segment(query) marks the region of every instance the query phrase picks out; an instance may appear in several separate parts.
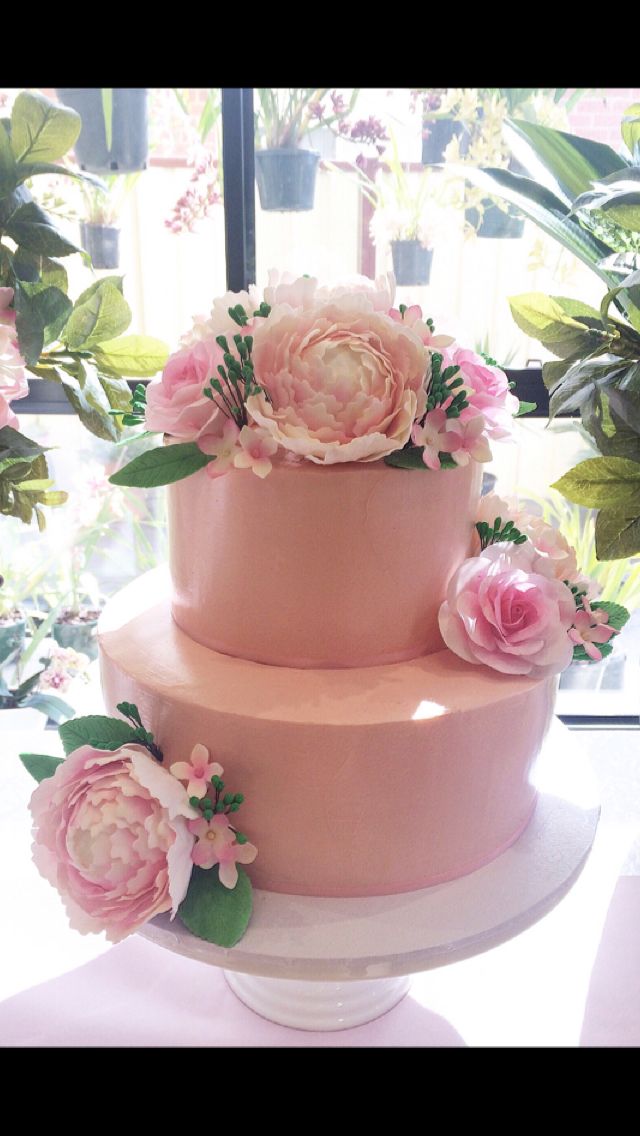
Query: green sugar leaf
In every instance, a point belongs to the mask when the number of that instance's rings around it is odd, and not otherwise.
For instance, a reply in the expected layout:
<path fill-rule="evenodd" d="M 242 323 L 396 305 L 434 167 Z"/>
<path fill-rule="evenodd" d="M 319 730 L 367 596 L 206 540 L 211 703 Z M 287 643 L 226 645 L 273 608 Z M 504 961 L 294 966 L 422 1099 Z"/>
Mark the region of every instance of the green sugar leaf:
<path fill-rule="evenodd" d="M 148 488 L 167 485 L 192 475 L 210 463 L 215 457 L 203 453 L 194 442 L 173 444 L 144 452 L 108 479 L 114 485 Z"/>
<path fill-rule="evenodd" d="M 97 749 L 114 750 L 127 743 L 139 743 L 136 732 L 132 726 L 127 722 L 101 715 L 89 715 L 73 719 L 60 726 L 59 732 L 65 751 L 67 755 L 83 745 L 90 745 Z"/>
<path fill-rule="evenodd" d="M 63 759 L 47 755 L 23 753 L 19 755 L 25 768 L 34 779 L 39 782 L 52 776 L 57 768 L 63 761 Z"/>
<path fill-rule="evenodd" d="M 234 889 L 225 888 L 220 882 L 217 867 L 205 870 L 195 865 L 187 894 L 179 909 L 179 917 L 188 930 L 198 937 L 222 947 L 228 948 L 234 946 L 244 934 L 252 912 L 252 888 L 248 877 L 242 868 L 238 865 L 238 881 Z"/>

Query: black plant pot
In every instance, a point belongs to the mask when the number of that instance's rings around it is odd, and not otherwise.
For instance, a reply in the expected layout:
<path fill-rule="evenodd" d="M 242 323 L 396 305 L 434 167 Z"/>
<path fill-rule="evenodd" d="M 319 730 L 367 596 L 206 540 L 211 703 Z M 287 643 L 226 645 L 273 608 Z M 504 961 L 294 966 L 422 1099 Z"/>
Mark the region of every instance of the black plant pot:
<path fill-rule="evenodd" d="M 120 229 L 113 227 L 81 222 L 81 240 L 83 248 L 90 254 L 94 269 L 114 269 L 119 267 L 119 241 Z"/>
<path fill-rule="evenodd" d="M 147 164 L 148 148 L 147 88 L 113 88 L 112 138 L 110 150 L 107 145 L 101 88 L 64 88 L 56 90 L 60 100 L 79 113 L 82 119 L 82 128 L 75 146 L 76 159 L 83 170 L 96 173 L 129 173 L 145 169 Z"/>
<path fill-rule="evenodd" d="M 98 657 L 98 648 L 96 634 L 98 618 L 72 622 L 57 622 L 53 624 L 52 635 L 56 643 L 61 647 L 66 648 L 70 647 L 85 654 L 92 660 Z"/>
<path fill-rule="evenodd" d="M 316 151 L 297 149 L 274 149 L 257 151 L 255 155 L 256 177 L 261 207 L 265 211 L 293 212 L 313 210 L 317 169 L 320 156 Z"/>
<path fill-rule="evenodd" d="M 466 220 L 476 229 L 478 238 L 506 239 L 519 239 L 524 233 L 524 219 L 517 213 L 507 212 L 491 202 L 488 198 L 484 200 L 482 216 L 478 226 L 479 214 L 477 209 L 468 209 L 465 213 Z"/>
<path fill-rule="evenodd" d="M 424 247 L 419 241 L 415 240 L 396 240 L 391 242 L 394 273 L 397 284 L 411 286 L 429 284 L 433 250 Z"/>
<path fill-rule="evenodd" d="M 423 124 L 422 155 L 422 163 L 427 166 L 444 162 L 444 151 L 454 137 L 459 137 L 462 133 L 463 128 L 461 123 L 454 122 L 446 119 L 432 120 L 424 119 Z"/>

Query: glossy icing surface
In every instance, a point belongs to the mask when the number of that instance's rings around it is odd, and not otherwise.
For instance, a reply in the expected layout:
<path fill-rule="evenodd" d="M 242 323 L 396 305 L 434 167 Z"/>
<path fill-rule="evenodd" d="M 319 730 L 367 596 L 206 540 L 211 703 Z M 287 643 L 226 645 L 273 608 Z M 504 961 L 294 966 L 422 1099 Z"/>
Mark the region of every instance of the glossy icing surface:
<path fill-rule="evenodd" d="M 428 886 L 472 871 L 507 847 L 526 826 L 536 802 L 530 773 L 553 713 L 555 680 L 505 676 L 463 662 L 444 649 L 403 663 L 341 670 L 271 667 L 211 651 L 184 634 L 171 618 L 166 583 L 154 572 L 129 587 L 107 606 L 100 629 L 103 684 L 109 713 L 121 699 L 136 702 L 146 724 L 161 742 L 168 762 L 185 759 L 196 742 L 203 742 L 224 767 L 227 784 L 245 794 L 241 826 L 260 850 L 250 873 L 255 885 L 269 890 L 323 896 L 383 895 Z"/>
<path fill-rule="evenodd" d="M 482 471 L 475 461 L 453 471 L 411 471 L 394 469 L 380 462 L 319 467 L 308 462 L 283 462 L 264 481 L 241 469 L 212 481 L 204 470 L 168 488 L 174 620 L 191 638 L 221 653 L 268 664 L 298 668 L 363 667 L 407 660 L 443 649 L 436 618 L 450 576 L 470 551 Z"/>

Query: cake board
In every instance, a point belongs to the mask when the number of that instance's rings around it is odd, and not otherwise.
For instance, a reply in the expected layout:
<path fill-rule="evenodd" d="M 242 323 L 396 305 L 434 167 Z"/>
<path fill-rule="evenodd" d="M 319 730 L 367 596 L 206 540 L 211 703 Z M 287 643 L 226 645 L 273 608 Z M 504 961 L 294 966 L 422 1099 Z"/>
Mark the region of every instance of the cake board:
<path fill-rule="evenodd" d="M 392 1009 L 409 990 L 411 974 L 456 962 L 500 945 L 538 921 L 564 897 L 580 874 L 594 841 L 600 810 L 590 769 L 569 731 L 556 720 L 548 736 L 535 771 L 539 797 L 532 820 L 518 840 L 497 858 L 474 872 L 450 882 L 417 891 L 387 896 L 348 899 L 307 897 L 255 890 L 253 918 L 242 940 L 232 949 L 222 949 L 197 938 L 166 914 L 156 918 L 139 932 L 146 940 L 188 957 L 223 969 L 230 988 L 250 1009 L 279 1024 L 307 1030 L 339 1030 L 361 1025 Z"/>

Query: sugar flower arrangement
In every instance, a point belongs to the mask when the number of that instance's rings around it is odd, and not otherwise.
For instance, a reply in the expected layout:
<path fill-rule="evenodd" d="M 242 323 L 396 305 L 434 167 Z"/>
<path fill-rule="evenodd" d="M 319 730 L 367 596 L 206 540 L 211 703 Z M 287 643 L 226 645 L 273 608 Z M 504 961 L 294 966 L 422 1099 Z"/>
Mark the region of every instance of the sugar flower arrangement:
<path fill-rule="evenodd" d="M 252 886 L 242 866 L 253 862 L 258 850 L 236 826 L 236 815 L 245 797 L 225 790 L 222 767 L 202 744 L 196 744 L 186 758 L 166 766 L 161 748 L 143 725 L 136 706 L 122 702 L 117 708 L 122 718 L 92 715 L 66 722 L 59 728 L 67 759 L 22 753 L 23 764 L 39 783 L 29 802 L 34 824 L 33 858 L 41 874 L 61 893 L 72 928 L 84 933 L 104 931 L 111 942 L 118 942 L 158 914 L 171 911 L 195 935 L 225 948 L 235 945 L 246 929 L 252 910 Z"/>
<path fill-rule="evenodd" d="M 158 380 L 137 388 L 126 423 L 167 435 L 172 444 L 146 452 L 110 478 L 116 485 L 155 486 L 179 480 L 203 468 L 214 479 L 236 468 L 266 478 L 276 461 L 292 457 L 322 465 L 381 460 L 401 468 L 435 470 L 491 460 L 491 441 L 511 437 L 513 416 L 522 411 L 503 371 L 492 361 L 456 344 L 451 336 L 438 335 L 419 307 L 394 306 L 393 276 L 332 289 L 319 287 L 315 278 L 281 279 L 274 273 L 262 299 L 254 288 L 242 293 L 229 293 L 215 301 L 209 318 L 198 318 Z"/>
<path fill-rule="evenodd" d="M 627 610 L 615 602 L 599 600 L 597 585 L 579 572 L 575 553 L 559 530 L 537 516 L 529 515 L 491 493 L 481 500 L 476 527 L 477 539 L 476 554 L 463 562 L 449 582 L 446 598 L 439 611 L 439 626 L 446 647 L 470 664 L 483 664 L 502 673 L 538 677 L 560 673 L 574 660 L 598 662 L 612 651 L 612 639 L 630 618 Z"/>

